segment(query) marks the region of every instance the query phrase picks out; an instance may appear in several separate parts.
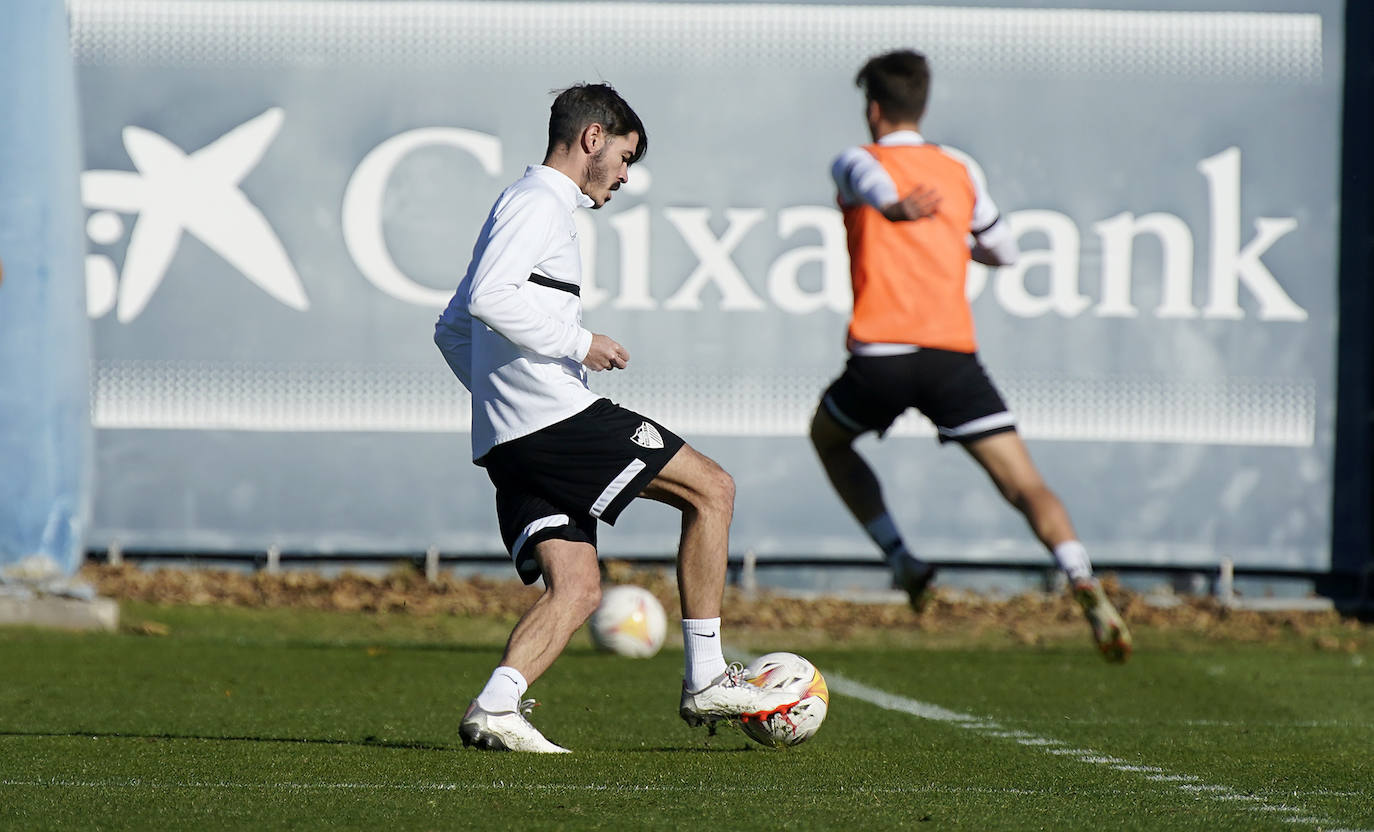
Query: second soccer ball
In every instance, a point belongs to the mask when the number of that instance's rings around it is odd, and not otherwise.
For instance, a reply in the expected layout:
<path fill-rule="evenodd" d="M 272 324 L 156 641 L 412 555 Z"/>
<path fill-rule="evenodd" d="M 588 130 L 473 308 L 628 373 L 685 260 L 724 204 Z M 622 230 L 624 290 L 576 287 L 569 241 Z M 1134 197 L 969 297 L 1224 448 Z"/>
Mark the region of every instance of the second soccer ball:
<path fill-rule="evenodd" d="M 655 655 L 662 646 L 666 631 L 666 617 L 663 607 L 654 595 L 641 587 L 629 585 L 619 585 L 603 590 L 601 603 L 590 619 L 589 626 L 594 643 L 601 650 L 635 658 L 645 658 Z"/>

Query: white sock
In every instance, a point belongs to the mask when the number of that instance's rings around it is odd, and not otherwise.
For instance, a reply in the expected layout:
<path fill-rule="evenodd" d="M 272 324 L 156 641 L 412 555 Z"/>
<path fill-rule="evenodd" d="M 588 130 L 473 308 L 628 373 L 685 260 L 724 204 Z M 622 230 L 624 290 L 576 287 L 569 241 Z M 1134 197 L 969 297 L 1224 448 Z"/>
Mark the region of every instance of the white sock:
<path fill-rule="evenodd" d="M 1053 554 L 1055 559 L 1070 581 L 1075 583 L 1087 580 L 1092 577 L 1092 568 L 1085 548 L 1078 540 L 1068 540 L 1054 547 Z"/>
<path fill-rule="evenodd" d="M 501 666 L 494 671 L 485 687 L 476 699 L 478 706 L 489 713 L 518 712 L 520 700 L 528 688 L 528 684 L 522 674 L 513 667 Z"/>
<path fill-rule="evenodd" d="M 902 534 L 897 529 L 897 524 L 892 521 L 892 515 L 885 512 L 864 524 L 864 530 L 883 552 L 889 563 L 902 556 L 911 557 L 911 553 L 907 551 L 906 544 L 902 542 Z"/>
<path fill-rule="evenodd" d="M 720 633 L 721 618 L 706 619 L 682 619 L 685 656 L 685 683 L 689 691 L 699 691 L 723 673 L 727 666 L 723 656 Z"/>

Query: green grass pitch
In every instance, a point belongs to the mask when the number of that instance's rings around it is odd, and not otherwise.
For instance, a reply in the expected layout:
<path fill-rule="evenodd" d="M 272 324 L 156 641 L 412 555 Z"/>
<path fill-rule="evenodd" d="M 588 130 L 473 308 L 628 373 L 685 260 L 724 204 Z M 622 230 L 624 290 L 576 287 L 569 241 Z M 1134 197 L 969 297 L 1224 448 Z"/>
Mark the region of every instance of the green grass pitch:
<path fill-rule="evenodd" d="M 1318 651 L 1304 645 L 1219 645 L 1138 634 L 1138 654 L 1124 667 L 1106 665 L 1083 640 L 1049 647 L 922 647 L 916 638 L 888 647 L 879 639 L 796 647 L 783 632 L 759 636 L 739 651 L 791 649 L 812 659 L 832 683 L 831 711 L 817 738 L 792 750 L 764 750 L 733 730 L 710 739 L 676 717 L 681 651 L 639 661 L 595 654 L 581 635 L 530 694 L 546 703 L 534 712 L 536 726 L 577 753 L 553 756 L 477 753 L 457 742 L 457 719 L 498 658 L 508 622 L 125 604 L 125 622 L 158 621 L 170 631 L 162 636 L 0 630 L 0 829 L 787 829 L 1318 830 L 1374 828 L 1374 653 Z"/>

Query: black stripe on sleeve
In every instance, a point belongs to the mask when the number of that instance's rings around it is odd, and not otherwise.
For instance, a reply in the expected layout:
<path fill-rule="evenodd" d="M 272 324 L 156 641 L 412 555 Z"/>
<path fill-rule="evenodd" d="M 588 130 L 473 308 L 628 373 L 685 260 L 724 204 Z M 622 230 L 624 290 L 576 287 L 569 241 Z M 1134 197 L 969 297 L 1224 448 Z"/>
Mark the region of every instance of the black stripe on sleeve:
<path fill-rule="evenodd" d="M 972 232 L 975 236 L 983 234 L 998 223 L 1001 219 L 1000 212 L 994 219 L 994 220 L 983 227 L 979 229 L 973 229 Z"/>
<path fill-rule="evenodd" d="M 532 273 L 529 277 L 530 282 L 550 288 L 566 292 L 580 297 L 580 288 L 578 285 L 563 281 L 556 280 L 536 273 Z"/>

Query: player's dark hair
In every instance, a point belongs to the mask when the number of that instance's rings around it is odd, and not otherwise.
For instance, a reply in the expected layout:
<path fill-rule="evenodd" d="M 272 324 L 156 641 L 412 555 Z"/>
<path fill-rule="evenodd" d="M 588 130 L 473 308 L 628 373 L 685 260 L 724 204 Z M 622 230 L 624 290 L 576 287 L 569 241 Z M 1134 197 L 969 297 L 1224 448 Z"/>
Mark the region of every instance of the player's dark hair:
<path fill-rule="evenodd" d="M 930 71 L 925 55 L 911 50 L 899 50 L 871 58 L 856 75 L 855 84 L 864 90 L 867 101 L 877 103 L 884 117 L 890 121 L 919 121 L 925 113 L 930 83 Z"/>
<path fill-rule="evenodd" d="M 628 164 L 637 163 L 646 153 L 648 141 L 647 134 L 640 118 L 623 98 L 608 84 L 590 84 L 580 83 L 560 91 L 552 104 L 549 125 L 549 140 L 546 155 L 552 153 L 559 146 L 572 147 L 587 127 L 598 122 L 610 136 L 625 136 L 632 132 L 638 133 L 639 142 Z"/>

